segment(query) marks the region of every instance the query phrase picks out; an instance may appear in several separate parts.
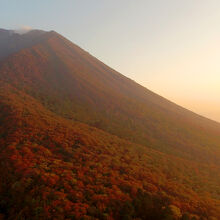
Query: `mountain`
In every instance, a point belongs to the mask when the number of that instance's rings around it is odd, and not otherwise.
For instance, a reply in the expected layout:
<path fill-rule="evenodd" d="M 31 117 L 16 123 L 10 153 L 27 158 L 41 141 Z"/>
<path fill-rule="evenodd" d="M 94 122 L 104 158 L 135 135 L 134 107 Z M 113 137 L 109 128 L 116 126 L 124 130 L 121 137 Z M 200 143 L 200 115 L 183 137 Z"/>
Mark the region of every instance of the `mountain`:
<path fill-rule="evenodd" d="M 107 66 L 62 36 L 53 31 L 47 32 L 34 30 L 22 35 L 9 31 L 0 29 L 0 36 L 0 118 L 1 172 L 6 178 L 0 181 L 0 212 L 5 219 L 31 219 L 55 219 L 78 219 L 82 218 L 93 219 L 163 219 L 198 218 L 210 219 L 219 218 L 220 208 L 220 124 L 205 118 L 183 108 L 150 91 Z"/>

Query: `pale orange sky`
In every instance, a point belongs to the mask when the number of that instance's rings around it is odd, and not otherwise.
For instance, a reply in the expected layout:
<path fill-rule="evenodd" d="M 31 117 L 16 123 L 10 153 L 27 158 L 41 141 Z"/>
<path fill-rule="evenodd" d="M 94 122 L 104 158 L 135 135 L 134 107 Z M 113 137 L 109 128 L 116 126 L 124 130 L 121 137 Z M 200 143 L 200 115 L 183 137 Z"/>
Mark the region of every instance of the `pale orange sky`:
<path fill-rule="evenodd" d="M 110 23 L 106 32 L 102 31 L 91 41 L 89 46 L 94 46 L 94 54 L 111 66 L 122 73 L 155 92 L 172 101 L 199 114 L 220 122 L 220 1 L 193 0 L 179 1 L 174 0 L 162 1 L 149 2 L 151 1 L 135 1 L 130 8 L 129 5 L 116 16 L 114 24 Z M 107 33 L 112 38 L 106 42 Z M 94 43 L 97 39 L 100 45 Z"/>

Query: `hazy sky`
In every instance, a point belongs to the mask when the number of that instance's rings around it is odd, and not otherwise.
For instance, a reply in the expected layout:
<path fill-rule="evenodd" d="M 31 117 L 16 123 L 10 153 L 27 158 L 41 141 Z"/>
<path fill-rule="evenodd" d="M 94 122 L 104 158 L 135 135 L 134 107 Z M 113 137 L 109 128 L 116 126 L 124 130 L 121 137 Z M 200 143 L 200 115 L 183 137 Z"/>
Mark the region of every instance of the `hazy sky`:
<path fill-rule="evenodd" d="M 47 30 L 56 30 L 110 66 L 139 83 L 159 94 L 183 106 L 212 119 L 220 121 L 220 0 L 214 0 L 45 0 L 0 0 L 0 28 L 13 29 L 25 26 Z"/>

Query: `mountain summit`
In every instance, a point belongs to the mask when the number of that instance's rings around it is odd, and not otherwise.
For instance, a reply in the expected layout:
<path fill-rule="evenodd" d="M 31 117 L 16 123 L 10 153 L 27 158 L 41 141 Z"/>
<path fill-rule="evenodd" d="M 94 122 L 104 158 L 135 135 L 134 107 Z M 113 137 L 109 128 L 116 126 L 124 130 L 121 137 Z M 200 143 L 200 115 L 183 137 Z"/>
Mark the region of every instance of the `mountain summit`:
<path fill-rule="evenodd" d="M 47 32 L 39 30 L 31 30 L 23 34 L 20 34 L 16 32 L 18 31 L 10 30 L 0 29 L 0 60 L 7 56 L 20 50 L 31 46 L 42 40 L 46 35 Z"/>
<path fill-rule="evenodd" d="M 163 219 L 177 210 L 175 219 L 179 219 L 183 214 L 189 212 L 190 216 L 205 217 L 209 216 L 218 217 L 220 198 L 219 190 L 220 180 L 219 170 L 220 166 L 220 124 L 205 118 L 183 108 L 154 93 L 114 70 L 59 34 L 53 31 L 48 32 L 36 30 L 21 35 L 5 30 L 0 29 L 0 85 L 1 129 L 1 169 L 8 177 L 8 181 L 2 181 L 0 188 L 3 193 L 0 204 L 0 213 L 13 219 L 17 216 L 18 210 L 22 210 L 21 216 L 28 219 L 30 210 L 38 207 L 36 216 L 49 219 L 59 215 L 58 219 L 79 219 L 86 216 L 97 219 L 107 219 L 104 214 L 108 215 L 110 219 L 122 219 L 126 211 L 134 210 L 129 214 L 129 218 L 152 219 Z M 21 197 L 25 194 L 28 196 L 15 203 L 16 193 Z M 10 184 L 10 197 L 5 191 Z M 13 173 L 13 169 L 17 170 L 17 174 Z M 7 172 L 3 170 L 7 165 Z M 43 203 L 45 197 L 48 202 Z M 116 201 L 121 201 L 118 206 Z M 34 196 L 34 202 L 30 201 Z M 147 211 L 143 214 L 142 209 Z"/>

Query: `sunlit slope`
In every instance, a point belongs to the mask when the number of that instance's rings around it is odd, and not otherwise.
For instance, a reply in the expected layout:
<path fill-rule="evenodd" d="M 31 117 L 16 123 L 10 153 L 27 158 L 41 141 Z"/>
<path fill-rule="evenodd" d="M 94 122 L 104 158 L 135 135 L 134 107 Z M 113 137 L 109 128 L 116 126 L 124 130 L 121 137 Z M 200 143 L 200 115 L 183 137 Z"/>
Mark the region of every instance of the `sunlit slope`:
<path fill-rule="evenodd" d="M 55 32 L 46 32 L 46 37 L 42 39 L 32 47 L 21 50 L 17 53 L 10 56 L 2 61 L 0 65 L 0 79 L 35 98 L 47 108 L 62 117 L 69 119 L 83 122 L 101 129 L 125 139 L 165 152 L 185 158 L 202 161 L 209 163 L 219 163 L 220 149 L 220 127 L 218 123 L 208 120 L 180 107 L 157 95 L 115 71 L 102 63 L 88 53 L 78 47 Z"/>

